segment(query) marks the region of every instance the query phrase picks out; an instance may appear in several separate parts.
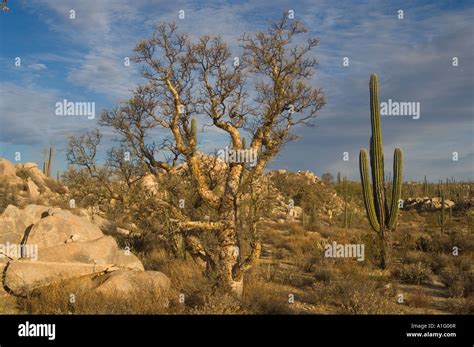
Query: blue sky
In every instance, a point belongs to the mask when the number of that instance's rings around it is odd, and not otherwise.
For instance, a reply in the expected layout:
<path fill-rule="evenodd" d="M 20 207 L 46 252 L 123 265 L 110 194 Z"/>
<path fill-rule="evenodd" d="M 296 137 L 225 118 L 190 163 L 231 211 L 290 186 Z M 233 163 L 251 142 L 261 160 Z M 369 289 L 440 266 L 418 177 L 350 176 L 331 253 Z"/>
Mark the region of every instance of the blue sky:
<path fill-rule="evenodd" d="M 81 1 L 65 0 L 9 1 L 10 12 L 0 14 L 0 156 L 13 161 L 15 152 L 21 152 L 23 161 L 41 162 L 40 154 L 45 144 L 53 143 L 57 150 L 55 166 L 64 171 L 67 136 L 96 128 L 97 119 L 89 120 L 85 117 L 59 117 L 54 114 L 54 104 L 64 99 L 95 102 L 97 111 L 112 107 L 129 96 L 131 90 L 141 81 L 138 66 L 124 67 L 123 58 L 130 56 L 137 39 L 149 37 L 154 24 L 164 21 L 176 21 L 180 28 L 196 37 L 206 33 L 222 35 L 238 55 L 237 40 L 242 33 L 265 29 L 269 21 L 280 18 L 282 12 L 293 9 L 296 19 L 302 20 L 321 43 L 313 52 L 319 63 L 319 68 L 312 84 L 323 88 L 328 104 L 320 111 L 316 128 L 298 128 L 299 141 L 288 144 L 271 164 L 271 168 L 285 168 L 291 170 L 311 170 L 317 174 L 341 172 L 351 178 L 358 179 L 358 151 L 368 145 L 370 133 L 368 80 L 371 71 L 379 75 L 381 101 L 421 102 L 421 117 L 417 120 L 407 117 L 386 117 L 382 119 L 387 171 L 391 166 L 392 151 L 397 145 L 405 151 L 405 179 L 422 179 L 424 175 L 434 181 L 448 177 L 459 179 L 473 179 L 474 165 L 473 129 L 474 101 L 474 7 L 470 1 L 363 1 L 357 2 L 321 0 L 309 1 L 205 1 L 97 0 Z M 199 134 L 203 150 L 223 146 L 219 137 L 213 133 Z M 459 67 L 452 67 L 452 57 L 459 57 Z M 76 19 L 68 19 L 71 8 L 76 11 Z M 185 19 L 178 19 L 178 10 L 185 10 Z M 459 152 L 459 161 L 452 161 L 452 152 Z M 396 18 L 399 9 L 404 11 L 404 20 Z M 343 67 L 343 57 L 349 57 L 349 67 Z M 21 67 L 14 66 L 16 56 L 21 58 Z M 343 161 L 343 152 L 349 152 L 349 161 Z M 111 139 L 110 131 L 105 130 L 106 138 Z M 107 141 L 101 149 L 102 154 L 107 148 Z"/>

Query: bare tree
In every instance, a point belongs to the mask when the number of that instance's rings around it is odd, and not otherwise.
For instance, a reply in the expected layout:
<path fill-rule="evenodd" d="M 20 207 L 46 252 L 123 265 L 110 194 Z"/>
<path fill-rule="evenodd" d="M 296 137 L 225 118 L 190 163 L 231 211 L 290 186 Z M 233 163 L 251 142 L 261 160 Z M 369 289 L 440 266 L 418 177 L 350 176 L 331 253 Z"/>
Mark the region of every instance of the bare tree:
<path fill-rule="evenodd" d="M 135 155 L 146 163 L 151 172 L 173 172 L 180 161 L 185 162 L 202 202 L 216 211 L 218 217 L 215 221 L 203 220 L 195 221 L 187 220 L 179 223 L 180 228 L 191 236 L 189 240 L 195 254 L 206 261 L 208 272 L 221 287 L 241 295 L 243 284 L 243 273 L 253 265 L 260 255 L 261 247 L 255 227 L 248 253 L 243 254 L 237 224 L 238 207 L 243 196 L 257 184 L 270 160 L 279 152 L 285 143 L 296 138 L 292 131 L 293 127 L 300 124 L 309 126 L 325 102 L 322 90 L 309 85 L 309 81 L 315 70 L 317 60 L 307 56 L 318 44 L 318 40 L 313 38 L 298 44 L 299 35 L 307 33 L 307 29 L 299 22 L 284 18 L 264 32 L 243 35 L 239 40 L 242 53 L 240 58 L 234 59 L 226 43 L 220 37 L 202 36 L 194 43 L 187 34 L 179 33 L 174 23 L 164 23 L 158 26 L 150 39 L 141 41 L 137 44 L 135 61 L 141 63 L 146 83 L 136 88 L 133 98 L 126 103 L 102 114 L 101 125 L 112 127 L 132 149 Z M 229 162 L 225 164 L 224 181 L 222 189 L 214 187 L 203 164 L 209 156 L 204 155 L 198 148 L 195 119 L 198 115 L 205 118 L 211 127 L 217 128 L 228 135 L 231 150 L 244 150 L 243 139 L 250 139 L 248 149 L 258 154 L 255 165 L 251 166 L 243 162 Z M 208 250 L 199 240 L 204 233 L 210 233 L 216 236 L 217 247 Z M 168 131 L 169 136 L 159 144 L 151 142 L 150 133 L 164 130 Z"/>

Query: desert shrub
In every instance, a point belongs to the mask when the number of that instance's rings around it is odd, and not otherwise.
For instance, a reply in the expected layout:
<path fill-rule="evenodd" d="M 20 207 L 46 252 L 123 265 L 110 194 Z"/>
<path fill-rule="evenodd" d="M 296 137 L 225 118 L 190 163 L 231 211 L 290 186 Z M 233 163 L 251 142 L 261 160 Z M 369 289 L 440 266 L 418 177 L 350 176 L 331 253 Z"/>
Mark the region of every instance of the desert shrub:
<path fill-rule="evenodd" d="M 397 265 L 393 270 L 392 273 L 395 278 L 399 279 L 402 283 L 415 284 L 427 283 L 431 283 L 432 279 L 432 271 L 428 266 L 421 262 Z"/>
<path fill-rule="evenodd" d="M 463 250 L 463 252 L 470 252 L 474 251 L 474 235 L 465 233 L 457 232 L 451 232 L 453 233 L 438 234 L 433 237 L 433 249 L 438 251 L 442 251 L 448 253 L 452 253 L 454 245 L 459 248 Z"/>
<path fill-rule="evenodd" d="M 449 291 L 449 295 L 452 297 L 467 297 L 474 293 L 474 274 L 471 270 L 469 260 L 467 259 L 460 259 L 451 266 L 446 268 L 440 272 L 440 278 L 441 282 L 445 284 Z"/>
<path fill-rule="evenodd" d="M 273 282 L 298 288 L 306 288 L 312 286 L 314 280 L 313 276 L 304 273 L 300 271 L 295 271 L 291 269 L 286 269 L 282 271 L 278 271 L 274 277 Z"/>
<path fill-rule="evenodd" d="M 445 254 L 437 253 L 433 253 L 435 254 L 432 254 L 428 261 L 432 270 L 434 274 L 439 275 L 442 270 L 443 269 L 448 266 L 451 262 L 450 256 L 449 256 Z"/>
<path fill-rule="evenodd" d="M 423 308 L 429 305 L 429 299 L 424 292 L 420 290 L 416 290 L 415 292 L 409 294 L 409 295 L 406 301 L 407 305 L 411 307 L 419 308 Z"/>
<path fill-rule="evenodd" d="M 323 237 L 329 239 L 330 239 L 334 238 L 335 234 L 336 233 L 332 230 L 326 228 L 322 228 L 319 230 L 319 234 Z"/>
<path fill-rule="evenodd" d="M 430 260 L 430 255 L 424 252 L 420 251 L 407 251 L 403 259 L 406 264 L 419 263 L 417 262 L 426 263 Z"/>
<path fill-rule="evenodd" d="M 424 252 L 429 252 L 433 250 L 433 248 L 432 239 L 430 235 L 425 233 L 421 233 L 415 240 L 415 249 Z"/>
<path fill-rule="evenodd" d="M 470 315 L 474 314 L 474 299 L 473 297 L 467 298 L 462 298 L 456 297 L 458 298 L 450 298 L 446 300 L 446 308 L 450 313 L 455 314 Z"/>
<path fill-rule="evenodd" d="M 61 183 L 56 181 L 57 180 L 47 177 L 44 180 L 45 185 L 53 192 L 60 194 L 65 194 L 67 191 L 66 187 Z"/>
<path fill-rule="evenodd" d="M 74 197 L 77 206 L 84 207 L 100 205 L 108 201 L 109 193 L 103 184 L 98 179 L 90 177 L 90 175 L 86 169 L 78 169 L 71 165 L 63 174 L 62 177 L 64 184 L 68 186 L 70 194 Z"/>
<path fill-rule="evenodd" d="M 288 314 L 292 312 L 288 301 L 288 291 L 277 285 L 271 283 L 267 283 L 258 278 L 254 277 L 252 278 L 248 278 L 244 287 L 244 291 L 242 300 L 243 302 L 243 307 L 249 312 L 257 314 Z"/>
<path fill-rule="evenodd" d="M 291 256 L 291 252 L 286 248 L 281 247 L 277 247 L 272 254 L 273 254 L 273 258 L 277 260 L 281 260 L 289 258 Z"/>
<path fill-rule="evenodd" d="M 324 281 L 316 281 L 313 285 L 312 291 L 306 291 L 304 301 L 323 308 L 322 312 L 328 313 L 351 314 L 396 314 L 401 312 L 401 308 L 396 302 L 396 292 L 392 287 L 387 285 L 387 280 L 383 277 L 375 277 L 356 264 L 346 263 L 336 269 L 331 269 L 326 272 L 322 272 Z"/>
<path fill-rule="evenodd" d="M 335 270 L 331 270 L 324 268 L 317 268 L 313 273 L 314 279 L 319 282 L 324 283 L 330 283 L 334 276 L 333 271 Z"/>
<path fill-rule="evenodd" d="M 366 292 L 364 288 L 363 290 L 354 290 L 347 293 L 347 296 L 343 296 L 343 303 L 341 306 L 339 313 L 346 314 L 386 314 L 396 312 L 398 312 L 398 308 L 393 301 L 395 299 L 381 295 L 376 292 Z"/>
<path fill-rule="evenodd" d="M 16 175 L 24 180 L 25 180 L 30 177 L 31 177 L 30 171 L 27 169 L 23 167 L 20 168 L 15 171 Z"/>
<path fill-rule="evenodd" d="M 198 305 L 193 307 L 186 312 L 192 314 L 244 314 L 249 312 L 242 308 L 241 302 L 232 295 L 224 293 L 214 293 L 206 297 L 205 301 L 202 305 Z"/>
<path fill-rule="evenodd" d="M 164 248 L 158 248 L 142 255 L 141 259 L 146 270 L 153 270 L 162 272 L 170 278 L 171 284 L 171 292 L 170 296 L 172 305 L 179 310 L 196 307 L 204 305 L 208 297 L 212 291 L 209 281 L 205 277 L 203 273 L 203 267 L 190 258 L 182 259 L 173 258 Z M 185 300 L 184 305 L 178 302 L 180 294 L 183 294 Z"/>
<path fill-rule="evenodd" d="M 464 253 L 469 252 L 474 252 L 474 235 L 472 234 L 463 233 L 459 232 L 455 232 L 450 235 L 451 239 L 451 247 L 450 252 L 452 252 L 452 246 L 456 246 L 464 252 Z"/>
<path fill-rule="evenodd" d="M 8 205 L 18 205 L 19 203 L 18 194 L 17 190 L 8 183 L 7 179 L 0 177 L 0 212 L 1 214 L 5 210 Z"/>
<path fill-rule="evenodd" d="M 375 280 L 357 276 L 353 276 L 353 278 L 346 277 L 333 283 L 330 293 L 334 298 L 337 308 L 337 312 L 344 314 L 379 314 L 398 313 L 400 309 L 395 300 L 395 295 L 390 291 L 385 289 L 382 284 Z"/>

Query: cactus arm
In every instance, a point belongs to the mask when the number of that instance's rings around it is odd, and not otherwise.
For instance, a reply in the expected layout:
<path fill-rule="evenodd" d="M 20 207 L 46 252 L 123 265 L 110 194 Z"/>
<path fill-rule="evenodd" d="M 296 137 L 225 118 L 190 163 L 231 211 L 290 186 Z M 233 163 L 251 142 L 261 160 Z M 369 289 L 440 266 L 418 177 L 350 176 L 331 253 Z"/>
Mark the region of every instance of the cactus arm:
<path fill-rule="evenodd" d="M 373 197 L 372 189 L 369 181 L 368 156 L 368 152 L 363 148 L 360 152 L 359 160 L 359 164 L 362 186 L 362 191 L 367 214 L 370 224 L 374 231 L 379 232 L 380 230 L 380 225 L 377 218 Z"/>
<path fill-rule="evenodd" d="M 401 197 L 402 187 L 402 183 L 403 177 L 402 178 L 403 165 L 403 153 L 400 148 L 396 148 L 394 153 L 393 168 L 393 181 L 391 203 L 390 214 L 388 224 L 389 229 L 393 228 L 396 224 L 399 208 L 399 201 Z"/>

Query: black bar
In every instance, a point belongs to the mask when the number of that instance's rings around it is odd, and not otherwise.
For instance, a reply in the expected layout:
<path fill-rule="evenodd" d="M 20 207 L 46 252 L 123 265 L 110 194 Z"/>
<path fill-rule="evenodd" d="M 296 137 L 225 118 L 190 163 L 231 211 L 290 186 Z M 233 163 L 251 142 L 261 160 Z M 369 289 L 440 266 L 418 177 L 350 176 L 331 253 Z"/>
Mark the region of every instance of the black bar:
<path fill-rule="evenodd" d="M 251 346 L 260 343 L 267 347 L 272 342 L 283 344 L 287 341 L 291 341 L 291 346 L 309 345 L 314 346 L 374 345 L 381 346 L 423 346 L 427 345 L 450 346 L 473 346 L 474 340 L 473 335 L 474 321 L 472 316 L 433 315 L 407 315 L 359 316 L 323 315 L 265 316 L 183 316 L 176 315 L 160 316 L 79 315 L 68 316 L 22 315 L 0 315 L 0 347 L 21 346 L 29 345 L 38 346 L 64 346 L 77 345 L 92 346 L 103 341 L 107 346 L 129 344 L 130 346 L 151 345 L 156 346 L 174 344 L 179 346 L 186 342 L 191 343 L 225 345 L 231 342 Z M 38 324 L 55 324 L 55 337 L 53 341 L 45 337 L 19 337 L 19 324 Z M 410 337 L 406 333 L 455 333 L 456 336 L 432 337 L 434 336 Z M 226 340 L 220 340 L 224 335 Z"/>

